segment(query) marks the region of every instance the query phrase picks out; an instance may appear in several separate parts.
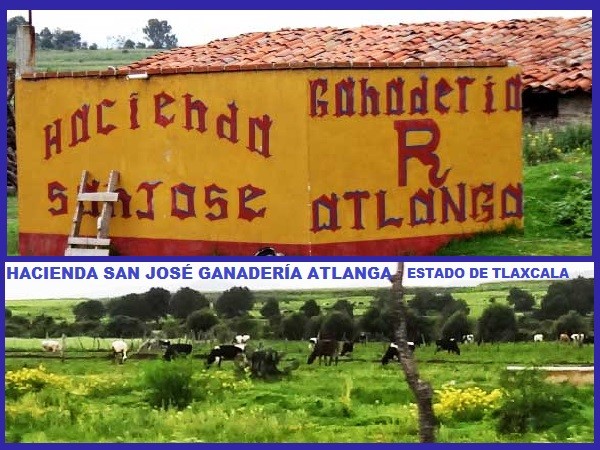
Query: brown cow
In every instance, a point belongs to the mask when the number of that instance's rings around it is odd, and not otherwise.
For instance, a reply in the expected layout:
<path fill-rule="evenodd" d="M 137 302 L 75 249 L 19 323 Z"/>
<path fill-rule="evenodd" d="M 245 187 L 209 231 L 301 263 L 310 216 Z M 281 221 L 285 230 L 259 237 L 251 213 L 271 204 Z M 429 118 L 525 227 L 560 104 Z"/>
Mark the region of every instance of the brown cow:
<path fill-rule="evenodd" d="M 338 363 L 339 345 L 337 340 L 325 339 L 318 339 L 315 344 L 312 352 L 308 358 L 307 364 L 312 364 L 317 357 L 319 357 L 319 364 L 321 364 L 321 357 L 325 357 L 325 364 L 330 366 L 333 360 L 336 366 Z"/>
<path fill-rule="evenodd" d="M 559 337 L 559 341 L 562 342 L 570 342 L 570 338 L 569 338 L 568 334 L 565 333 L 561 333 Z"/>

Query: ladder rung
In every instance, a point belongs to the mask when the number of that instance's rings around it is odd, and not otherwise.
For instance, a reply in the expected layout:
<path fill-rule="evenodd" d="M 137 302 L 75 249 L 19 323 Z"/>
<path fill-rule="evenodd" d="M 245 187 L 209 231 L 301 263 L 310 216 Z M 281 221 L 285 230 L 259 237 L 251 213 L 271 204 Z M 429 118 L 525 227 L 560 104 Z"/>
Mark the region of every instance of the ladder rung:
<path fill-rule="evenodd" d="M 109 256 L 109 249 L 95 249 L 73 248 L 67 248 L 65 252 L 65 256 Z"/>
<path fill-rule="evenodd" d="M 118 193 L 114 192 L 96 192 L 92 193 L 80 193 L 77 197 L 77 201 L 83 201 L 104 202 L 116 202 L 118 199 Z"/>
<path fill-rule="evenodd" d="M 78 245 L 101 246 L 110 246 L 110 239 L 106 238 L 82 237 L 68 237 L 68 245 Z"/>

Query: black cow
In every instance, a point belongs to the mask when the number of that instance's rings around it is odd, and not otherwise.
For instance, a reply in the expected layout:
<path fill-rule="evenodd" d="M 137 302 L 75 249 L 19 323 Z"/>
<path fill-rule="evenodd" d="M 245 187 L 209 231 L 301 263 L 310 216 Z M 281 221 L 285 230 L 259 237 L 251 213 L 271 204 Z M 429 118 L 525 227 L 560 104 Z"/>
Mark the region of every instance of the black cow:
<path fill-rule="evenodd" d="M 167 361 L 171 361 L 171 360 L 176 358 L 181 355 L 187 355 L 191 354 L 192 350 L 192 344 L 185 344 L 177 343 L 175 344 L 169 344 L 166 349 L 165 353 L 162 358 Z"/>
<path fill-rule="evenodd" d="M 436 353 L 440 350 L 447 350 L 449 354 L 451 352 L 458 354 L 456 355 L 460 355 L 460 350 L 456 341 L 453 337 L 449 339 L 440 339 L 436 340 L 436 348 L 435 353 Z"/>
<path fill-rule="evenodd" d="M 284 254 L 276 251 L 274 248 L 270 247 L 264 247 L 262 248 L 261 248 L 256 252 L 254 256 L 284 256 Z"/>
<path fill-rule="evenodd" d="M 317 357 L 319 357 L 319 365 L 322 361 L 321 357 L 325 357 L 325 365 L 331 365 L 332 361 L 335 361 L 336 366 L 338 362 L 339 346 L 337 340 L 325 339 L 319 339 L 315 344 L 311 354 L 308 356 L 307 364 L 312 364 Z"/>
<path fill-rule="evenodd" d="M 392 342 L 388 347 L 386 351 L 381 360 L 382 365 L 387 365 L 390 361 L 395 359 L 400 360 L 400 354 L 399 350 L 398 345 Z M 411 353 L 415 351 L 415 346 L 414 342 L 409 341 L 407 344 L 408 348 Z"/>
<path fill-rule="evenodd" d="M 584 344 L 589 344 L 593 345 L 594 343 L 594 335 L 590 335 L 592 336 L 585 336 L 582 342 Z"/>
<path fill-rule="evenodd" d="M 207 358 L 207 366 L 209 366 L 216 361 L 218 362 L 218 365 L 220 368 L 222 360 L 232 360 L 236 359 L 240 355 L 244 355 L 244 347 L 239 345 L 227 344 L 222 344 L 213 348 Z"/>
<path fill-rule="evenodd" d="M 342 348 L 340 354 L 340 356 L 346 356 L 344 355 L 349 354 L 353 353 L 354 343 L 355 342 L 347 341 L 343 341 L 342 344 Z"/>
<path fill-rule="evenodd" d="M 356 341 L 361 344 L 366 345 L 367 341 L 367 336 L 366 332 L 360 332 L 358 336 Z"/>

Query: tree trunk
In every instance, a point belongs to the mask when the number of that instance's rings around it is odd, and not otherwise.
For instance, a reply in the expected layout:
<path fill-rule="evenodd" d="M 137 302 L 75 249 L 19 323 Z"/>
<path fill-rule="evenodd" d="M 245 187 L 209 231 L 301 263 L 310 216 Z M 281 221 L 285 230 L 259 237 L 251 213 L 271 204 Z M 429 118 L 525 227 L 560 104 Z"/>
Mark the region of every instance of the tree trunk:
<path fill-rule="evenodd" d="M 407 307 L 404 300 L 403 278 L 404 266 L 404 262 L 399 262 L 396 273 L 392 278 L 392 292 L 398 309 L 399 319 L 395 332 L 396 343 L 399 349 L 401 366 L 406 377 L 407 382 L 414 394 L 417 403 L 419 422 L 419 436 L 420 442 L 427 443 L 435 442 L 435 435 L 436 419 L 434 414 L 432 402 L 433 396 L 433 390 L 429 382 L 420 379 L 417 365 L 412 354 L 408 349 L 406 327 Z"/>

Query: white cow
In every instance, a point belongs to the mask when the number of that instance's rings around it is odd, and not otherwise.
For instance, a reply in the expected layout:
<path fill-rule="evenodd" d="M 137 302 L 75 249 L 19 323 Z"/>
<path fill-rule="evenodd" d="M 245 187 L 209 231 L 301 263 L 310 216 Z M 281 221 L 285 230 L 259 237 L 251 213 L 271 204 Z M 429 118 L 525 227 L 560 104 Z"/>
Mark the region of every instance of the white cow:
<path fill-rule="evenodd" d="M 127 358 L 127 353 L 128 347 L 125 341 L 121 340 L 116 340 L 112 342 L 111 346 L 113 353 L 113 358 L 115 358 L 119 355 L 120 355 L 120 359 L 119 363 L 122 364 Z"/>
<path fill-rule="evenodd" d="M 543 334 L 539 333 L 533 336 L 533 341 L 536 342 L 543 342 L 543 338 L 544 338 Z"/>
<path fill-rule="evenodd" d="M 48 352 L 59 352 L 62 350 L 62 346 L 60 342 L 56 340 L 43 340 L 41 344 L 43 349 Z"/>
<path fill-rule="evenodd" d="M 250 340 L 250 336 L 248 335 L 236 335 L 234 339 L 234 344 L 245 344 Z"/>
<path fill-rule="evenodd" d="M 468 335 L 463 335 L 462 339 L 462 343 L 468 344 L 472 344 L 474 341 L 474 335 L 472 334 L 466 334 Z"/>

